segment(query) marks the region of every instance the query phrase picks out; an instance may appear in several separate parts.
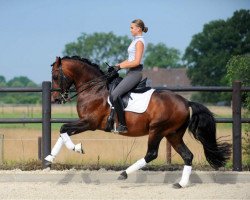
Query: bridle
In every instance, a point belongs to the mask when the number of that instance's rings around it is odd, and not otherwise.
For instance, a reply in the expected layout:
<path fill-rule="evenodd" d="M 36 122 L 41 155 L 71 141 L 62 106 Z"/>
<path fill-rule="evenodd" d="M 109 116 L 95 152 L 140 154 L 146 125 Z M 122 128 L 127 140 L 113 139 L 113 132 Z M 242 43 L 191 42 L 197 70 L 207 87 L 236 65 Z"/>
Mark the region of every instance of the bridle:
<path fill-rule="evenodd" d="M 112 70 L 108 70 L 108 72 L 87 82 L 83 84 L 79 87 L 76 89 L 78 89 L 82 87 L 84 88 L 79 91 L 79 92 L 69 97 L 70 87 L 73 83 L 74 81 L 72 80 L 64 74 L 62 67 L 62 65 L 60 65 L 58 69 L 54 70 L 52 70 L 52 74 L 55 71 L 59 71 L 59 79 L 60 95 L 60 99 L 58 99 L 56 100 L 60 103 L 65 103 L 70 101 L 75 97 L 82 92 L 95 86 L 99 85 L 105 81 L 105 84 L 109 78 L 112 73 L 113 75 L 113 71 Z"/>
<path fill-rule="evenodd" d="M 72 84 L 73 84 L 73 80 L 72 80 L 68 77 L 66 77 L 63 71 L 62 66 L 61 64 L 58 69 L 54 69 L 54 71 L 52 68 L 52 75 L 53 77 L 53 72 L 58 71 L 59 71 L 59 78 L 58 76 L 59 81 L 60 93 L 59 91 L 60 95 L 60 98 L 56 100 L 60 103 L 66 103 L 68 100 L 69 89 Z"/>
<path fill-rule="evenodd" d="M 66 102 L 68 98 L 69 90 L 70 86 L 73 84 L 73 80 L 69 79 L 71 78 L 66 77 L 64 73 L 63 74 L 62 65 L 60 65 L 59 68 L 59 81 L 60 79 L 59 85 L 61 90 L 60 93 L 61 97 L 63 101 L 64 104 Z"/>

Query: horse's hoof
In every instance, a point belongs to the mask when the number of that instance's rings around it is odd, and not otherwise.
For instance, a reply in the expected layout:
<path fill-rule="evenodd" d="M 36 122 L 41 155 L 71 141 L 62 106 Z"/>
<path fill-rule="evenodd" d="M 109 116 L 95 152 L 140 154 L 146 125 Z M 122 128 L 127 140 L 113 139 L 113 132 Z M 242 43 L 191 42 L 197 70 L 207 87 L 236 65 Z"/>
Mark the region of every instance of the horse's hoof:
<path fill-rule="evenodd" d="M 173 188 L 178 189 L 183 188 L 179 183 L 175 183 L 174 185 L 173 183 Z"/>
<path fill-rule="evenodd" d="M 74 150 L 76 152 L 80 153 L 81 154 L 85 154 L 85 153 L 82 147 L 82 143 L 79 143 L 75 145 Z"/>
<path fill-rule="evenodd" d="M 45 161 L 44 164 L 46 168 L 51 168 L 52 162 L 48 161 Z"/>
<path fill-rule="evenodd" d="M 55 158 L 54 156 L 50 155 L 47 156 L 43 159 L 45 159 L 45 163 L 49 163 L 52 164 Z"/>
<path fill-rule="evenodd" d="M 127 179 L 128 176 L 126 172 L 127 171 L 123 171 L 118 178 L 118 180 L 123 180 Z"/>

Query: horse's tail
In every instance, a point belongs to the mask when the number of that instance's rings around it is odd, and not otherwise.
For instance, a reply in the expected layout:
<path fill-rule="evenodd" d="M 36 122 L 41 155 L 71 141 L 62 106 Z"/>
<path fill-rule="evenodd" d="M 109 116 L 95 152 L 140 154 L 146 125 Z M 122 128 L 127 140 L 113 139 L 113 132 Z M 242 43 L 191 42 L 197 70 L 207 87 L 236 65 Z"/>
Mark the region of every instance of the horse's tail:
<path fill-rule="evenodd" d="M 226 162 L 230 157 L 231 151 L 231 146 L 227 143 L 219 143 L 216 139 L 216 126 L 215 119 L 212 113 L 206 107 L 201 104 L 194 102 L 189 102 L 189 105 L 192 109 L 192 114 L 189 125 L 189 131 L 194 135 L 195 139 L 201 142 L 203 146 L 205 155 L 208 162 L 212 167 L 216 169 L 220 167 L 225 166 Z"/>

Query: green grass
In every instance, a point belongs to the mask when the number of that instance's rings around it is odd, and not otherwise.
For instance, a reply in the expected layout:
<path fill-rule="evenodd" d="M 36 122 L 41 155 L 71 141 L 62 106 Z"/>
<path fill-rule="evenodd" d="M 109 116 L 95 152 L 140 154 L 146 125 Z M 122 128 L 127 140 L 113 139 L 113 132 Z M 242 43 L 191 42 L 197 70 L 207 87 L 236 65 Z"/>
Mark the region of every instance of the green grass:
<path fill-rule="evenodd" d="M 40 123 L 30 124 L 32 123 L 29 123 L 25 124 L 0 124 L 0 130 L 1 128 L 4 129 L 18 129 L 22 128 L 25 129 L 29 129 L 42 130 L 42 124 Z M 63 123 L 53 123 L 51 127 L 52 130 L 59 130 L 61 127 Z"/>
<path fill-rule="evenodd" d="M 42 113 L 33 113 L 32 118 L 31 116 L 27 116 L 27 114 L 25 114 L 18 112 L 14 112 L 16 113 L 2 113 L 0 116 L 0 118 L 5 118 L 18 119 L 22 118 L 27 119 L 38 118 L 42 118 Z M 24 128 L 41 130 L 42 128 L 42 124 L 40 123 L 28 123 L 24 124 L 20 123 L 22 124 L 0 124 L 0 128 Z M 68 118 L 77 119 L 78 117 L 76 113 L 75 114 L 63 113 L 53 113 L 51 117 L 54 118 Z M 51 128 L 53 129 L 51 130 L 59 130 L 63 123 L 53 123 Z"/>

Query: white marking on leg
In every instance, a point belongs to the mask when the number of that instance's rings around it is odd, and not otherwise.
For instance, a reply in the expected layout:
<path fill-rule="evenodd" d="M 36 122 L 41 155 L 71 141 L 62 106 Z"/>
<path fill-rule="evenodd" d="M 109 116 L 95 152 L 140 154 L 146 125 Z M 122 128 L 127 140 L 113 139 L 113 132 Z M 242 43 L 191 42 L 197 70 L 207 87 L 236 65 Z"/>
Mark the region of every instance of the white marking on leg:
<path fill-rule="evenodd" d="M 189 181 L 189 178 L 191 174 L 192 166 L 189 166 L 185 165 L 182 173 L 182 177 L 179 183 L 182 187 L 186 187 Z"/>
<path fill-rule="evenodd" d="M 129 174 L 137 170 L 138 170 L 143 167 L 147 164 L 144 158 L 143 158 L 139 160 L 135 163 L 126 169 L 126 173 Z"/>
<path fill-rule="evenodd" d="M 60 151 L 64 143 L 62 138 L 60 136 L 52 149 L 51 154 L 52 156 L 56 157 Z"/>
<path fill-rule="evenodd" d="M 61 136 L 66 147 L 71 150 L 75 150 L 74 149 L 75 146 L 71 139 L 67 133 L 61 133 Z"/>
<path fill-rule="evenodd" d="M 54 160 L 56 156 L 57 156 L 61 149 L 64 143 L 62 138 L 60 136 L 52 149 L 51 154 L 47 156 L 46 156 L 45 160 L 49 162 L 53 163 Z"/>

